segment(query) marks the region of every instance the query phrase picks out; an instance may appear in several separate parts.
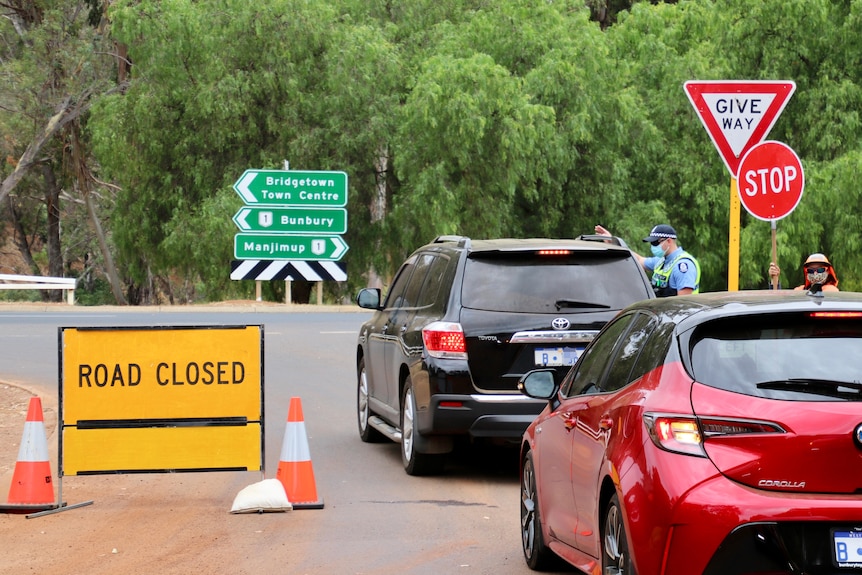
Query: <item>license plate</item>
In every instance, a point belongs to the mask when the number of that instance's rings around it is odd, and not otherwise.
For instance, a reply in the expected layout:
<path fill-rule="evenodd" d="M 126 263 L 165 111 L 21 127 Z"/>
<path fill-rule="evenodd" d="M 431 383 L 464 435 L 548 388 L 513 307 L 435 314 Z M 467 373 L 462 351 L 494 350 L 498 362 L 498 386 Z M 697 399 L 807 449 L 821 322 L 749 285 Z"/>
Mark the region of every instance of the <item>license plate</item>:
<path fill-rule="evenodd" d="M 862 529 L 855 529 L 851 530 L 832 530 L 833 548 L 836 567 L 847 568 L 862 569 Z"/>
<path fill-rule="evenodd" d="M 560 366 L 570 366 L 575 364 L 582 349 L 570 347 L 558 347 L 556 348 L 538 348 L 534 350 L 535 365 L 540 366 L 547 367 Z"/>

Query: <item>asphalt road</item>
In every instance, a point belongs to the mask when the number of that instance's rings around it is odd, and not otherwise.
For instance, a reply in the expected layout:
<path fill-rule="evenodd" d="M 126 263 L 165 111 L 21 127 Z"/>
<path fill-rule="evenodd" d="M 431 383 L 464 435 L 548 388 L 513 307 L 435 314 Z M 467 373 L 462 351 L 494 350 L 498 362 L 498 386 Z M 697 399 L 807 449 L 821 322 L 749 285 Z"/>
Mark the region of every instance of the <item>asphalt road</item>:
<path fill-rule="evenodd" d="M 29 519 L 22 515 L 0 514 L 0 538 L 4 542 L 0 574 L 145 573 L 186 574 L 191 572 L 245 574 L 284 572 L 294 574 L 528 574 L 520 548 L 518 457 L 512 449 L 469 450 L 453 461 L 443 476 L 431 478 L 408 477 L 402 468 L 397 444 L 362 444 L 357 435 L 355 417 L 355 347 L 357 330 L 369 313 L 353 308 L 325 308 L 247 303 L 197 308 L 71 308 L 67 306 L 0 306 L 0 383 L 0 401 L 22 387 L 43 398 L 52 468 L 64 502 L 71 505 L 92 501 L 89 505 Z M 91 326 L 154 326 L 159 325 L 264 325 L 265 471 L 155 474 L 113 474 L 57 478 L 59 359 L 59 328 Z M 247 515 L 229 514 L 235 496 L 243 487 L 275 475 L 283 442 L 290 398 L 300 397 L 316 485 L 325 508 Z M 0 429 L 22 429 L 21 402 L 1 414 Z M 0 495 L 8 491 L 11 464 L 0 468 Z M 16 458 L 17 445 L 0 447 L 0 461 Z"/>

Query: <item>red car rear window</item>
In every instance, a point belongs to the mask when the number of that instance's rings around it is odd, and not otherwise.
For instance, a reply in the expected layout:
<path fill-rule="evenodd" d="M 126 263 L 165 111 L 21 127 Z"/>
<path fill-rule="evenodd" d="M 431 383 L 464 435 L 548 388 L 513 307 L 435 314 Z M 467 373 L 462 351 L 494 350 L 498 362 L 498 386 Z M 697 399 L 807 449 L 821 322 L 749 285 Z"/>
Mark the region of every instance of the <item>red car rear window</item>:
<path fill-rule="evenodd" d="M 711 322 L 700 327 L 691 340 L 691 363 L 694 378 L 703 384 L 747 395 L 785 400 L 816 401 L 862 401 L 862 320 L 837 315 L 821 316 L 794 313 L 764 316 L 740 316 Z"/>

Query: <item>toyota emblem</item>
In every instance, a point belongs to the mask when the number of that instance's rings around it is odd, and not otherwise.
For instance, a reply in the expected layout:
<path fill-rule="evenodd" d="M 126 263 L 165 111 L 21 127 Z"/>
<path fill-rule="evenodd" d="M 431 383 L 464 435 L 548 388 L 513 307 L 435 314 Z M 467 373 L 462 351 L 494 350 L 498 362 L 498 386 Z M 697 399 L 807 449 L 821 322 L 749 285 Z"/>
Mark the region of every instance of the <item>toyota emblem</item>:
<path fill-rule="evenodd" d="M 857 445 L 857 446 L 862 447 L 862 424 L 858 424 L 854 431 L 854 438 Z"/>
<path fill-rule="evenodd" d="M 570 324 L 569 320 L 561 317 L 553 319 L 551 324 L 554 330 L 565 330 L 569 328 Z"/>

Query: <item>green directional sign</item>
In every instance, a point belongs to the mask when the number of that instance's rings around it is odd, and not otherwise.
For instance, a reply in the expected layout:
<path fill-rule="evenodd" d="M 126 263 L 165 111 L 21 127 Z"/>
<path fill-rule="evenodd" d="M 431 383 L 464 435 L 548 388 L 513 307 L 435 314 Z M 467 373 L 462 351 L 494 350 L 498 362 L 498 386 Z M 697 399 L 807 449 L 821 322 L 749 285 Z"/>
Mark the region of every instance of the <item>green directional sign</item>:
<path fill-rule="evenodd" d="M 339 261 L 349 248 L 340 236 L 315 234 L 294 235 L 244 233 L 237 233 L 234 239 L 234 258 L 240 260 L 256 259 L 267 260 L 301 260 L 324 261 Z"/>
<path fill-rule="evenodd" d="M 343 208 L 289 208 L 258 206 L 247 206 L 240 209 L 232 219 L 241 231 L 258 232 L 304 233 L 341 234 L 347 231 L 347 211 Z"/>
<path fill-rule="evenodd" d="M 283 170 L 263 170 L 249 169 L 235 183 L 233 187 L 247 205 L 309 206 L 307 207 L 344 207 L 347 203 L 347 173 L 339 171 L 305 171 Z"/>

